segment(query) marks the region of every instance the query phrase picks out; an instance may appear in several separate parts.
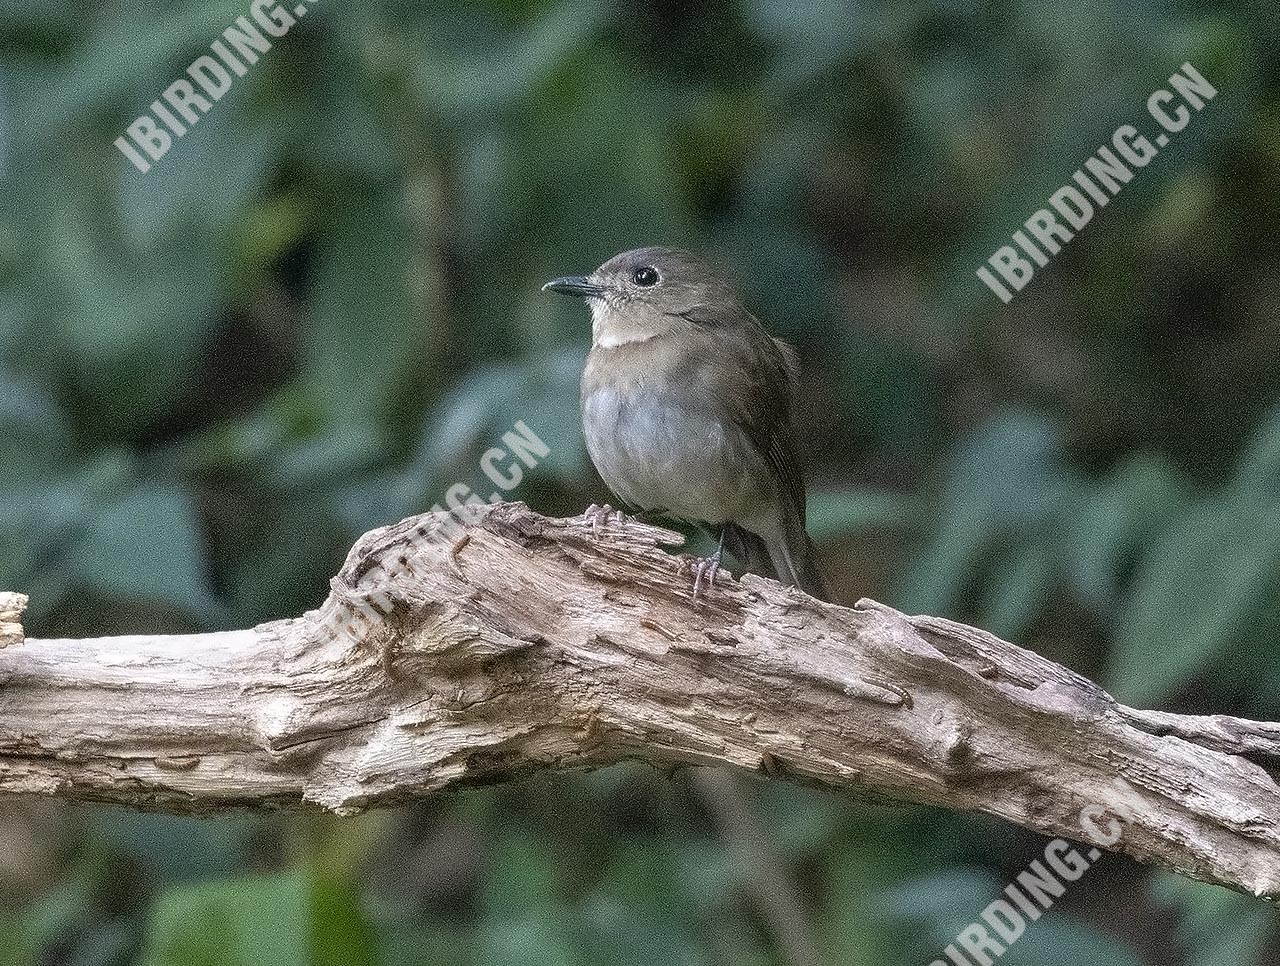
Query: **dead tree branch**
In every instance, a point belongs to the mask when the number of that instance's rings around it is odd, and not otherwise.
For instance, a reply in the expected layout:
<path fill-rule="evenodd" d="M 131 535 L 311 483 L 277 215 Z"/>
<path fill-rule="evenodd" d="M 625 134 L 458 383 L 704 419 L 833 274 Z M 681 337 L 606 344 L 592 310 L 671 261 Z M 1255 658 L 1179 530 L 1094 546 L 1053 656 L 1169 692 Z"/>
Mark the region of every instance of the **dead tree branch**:
<path fill-rule="evenodd" d="M 584 519 L 549 520 L 516 503 L 486 509 L 458 536 L 443 514 L 416 517 L 360 538 L 319 610 L 248 630 L 184 636 L 21 641 L 19 595 L 0 595 L 0 643 L 22 643 L 0 650 L 0 790 L 190 813 L 237 807 L 321 808 L 345 814 L 456 786 L 501 781 L 538 769 L 592 768 L 632 758 L 663 765 L 722 765 L 830 787 L 993 815 L 1038 832 L 1113 848 L 1141 860 L 1262 897 L 1280 901 L 1280 726 L 1220 716 L 1194 717 L 1129 709 L 1072 671 L 971 627 L 932 617 L 910 617 L 866 599 L 851 609 L 823 604 L 763 579 L 723 580 L 696 606 L 680 562 L 661 549 L 674 535 L 636 522 L 599 527 Z M 376 605 L 389 613 L 374 623 L 352 618 Z"/>

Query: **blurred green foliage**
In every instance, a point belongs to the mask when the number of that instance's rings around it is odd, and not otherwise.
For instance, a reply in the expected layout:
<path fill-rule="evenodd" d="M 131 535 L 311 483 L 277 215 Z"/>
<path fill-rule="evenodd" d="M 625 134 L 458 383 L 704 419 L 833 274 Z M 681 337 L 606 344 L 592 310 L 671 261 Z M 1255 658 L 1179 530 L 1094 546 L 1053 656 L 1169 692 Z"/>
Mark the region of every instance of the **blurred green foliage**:
<path fill-rule="evenodd" d="M 1100 678 L 1125 702 L 1271 718 L 1280 714 L 1280 137 L 1280 26 L 1269 3 L 996 4 L 803 0 L 317 4 L 148 175 L 138 174 L 111 142 L 247 5 L 229 0 L 154 6 L 122 0 L 69 8 L 17 0 L 0 7 L 0 587 L 31 593 L 30 631 L 41 636 L 239 627 L 314 607 L 355 535 L 435 504 L 453 481 L 477 482 L 478 455 L 520 418 L 552 448 L 515 495 L 548 512 L 574 512 L 605 495 L 584 457 L 575 389 L 588 331 L 582 310 L 539 297 L 542 279 L 592 267 L 619 249 L 657 241 L 709 250 L 734 266 L 758 315 L 802 350 L 814 531 L 842 593 L 972 621 Z M 348 822 L 250 817 L 197 823 L 84 809 L 10 806 L 0 827 L 0 964 L 772 964 L 788 962 L 763 919 L 751 871 L 721 845 L 704 805 L 684 778 L 631 767 L 579 779 L 537 780 Z M 929 963 L 1040 847 L 1032 835 L 941 812 L 877 806 L 763 783 L 751 790 L 832 964 Z M 1001 960 L 1011 964 L 1258 966 L 1280 960 L 1274 912 L 1243 898 L 1106 859 Z M 1221 93 L 1019 297 L 1002 306 L 972 272 L 1122 122 L 1143 126 L 1145 97 L 1190 60 Z"/>

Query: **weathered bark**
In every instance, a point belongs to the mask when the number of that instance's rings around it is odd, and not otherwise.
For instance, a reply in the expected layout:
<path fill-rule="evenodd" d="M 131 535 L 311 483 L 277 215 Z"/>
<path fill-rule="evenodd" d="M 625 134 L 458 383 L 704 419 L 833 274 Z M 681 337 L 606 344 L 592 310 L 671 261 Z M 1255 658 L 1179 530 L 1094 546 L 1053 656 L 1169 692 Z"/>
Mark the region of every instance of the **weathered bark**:
<path fill-rule="evenodd" d="M 1122 706 L 1090 680 L 977 629 L 933 617 L 910 617 L 866 599 L 851 609 L 824 604 L 763 579 L 720 580 L 705 601 L 691 603 L 687 569 L 659 547 L 674 535 L 636 522 L 545 519 L 518 503 L 488 508 L 459 536 L 442 513 L 415 518 L 367 534 L 356 543 L 323 606 L 300 617 L 229 633 L 27 641 L 0 652 L 0 792 L 35 793 L 191 814 L 237 806 L 327 809 L 344 814 L 463 784 L 501 781 L 536 769 L 597 767 L 632 758 L 657 764 L 723 765 L 820 785 L 995 815 L 1039 832 L 1100 845 L 1119 827 L 1115 851 L 1275 901 L 1280 898 L 1280 725 L 1139 711 Z M 369 625 L 351 617 L 377 600 L 389 615 Z"/>
<path fill-rule="evenodd" d="M 9 592 L 0 592 L 0 648 L 22 641 L 23 632 L 20 621 L 22 613 L 29 601 L 25 595 Z"/>

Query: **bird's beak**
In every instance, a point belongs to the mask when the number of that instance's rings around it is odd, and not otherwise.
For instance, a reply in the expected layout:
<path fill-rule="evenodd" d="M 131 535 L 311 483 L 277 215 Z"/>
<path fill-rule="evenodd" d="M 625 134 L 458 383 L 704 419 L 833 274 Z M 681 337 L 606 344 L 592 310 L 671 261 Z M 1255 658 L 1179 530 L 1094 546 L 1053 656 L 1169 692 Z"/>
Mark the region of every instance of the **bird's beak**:
<path fill-rule="evenodd" d="M 566 276 L 549 281 L 542 286 L 542 291 L 548 291 L 585 298 L 598 297 L 604 295 L 605 291 L 604 287 L 591 281 L 585 276 Z"/>

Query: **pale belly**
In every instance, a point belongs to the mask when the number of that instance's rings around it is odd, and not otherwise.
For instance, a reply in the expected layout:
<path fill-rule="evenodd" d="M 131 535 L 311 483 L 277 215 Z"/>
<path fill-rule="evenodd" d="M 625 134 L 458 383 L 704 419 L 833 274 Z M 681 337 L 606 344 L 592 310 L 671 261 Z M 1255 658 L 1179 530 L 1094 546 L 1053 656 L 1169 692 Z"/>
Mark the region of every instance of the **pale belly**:
<path fill-rule="evenodd" d="M 755 521 L 777 504 L 773 475 L 739 428 L 664 401 L 661 393 L 598 388 L 583 396 L 582 409 L 585 440 L 591 459 L 608 487 L 620 498 L 631 506 L 697 522 L 714 523 Z"/>

